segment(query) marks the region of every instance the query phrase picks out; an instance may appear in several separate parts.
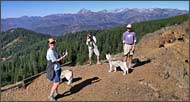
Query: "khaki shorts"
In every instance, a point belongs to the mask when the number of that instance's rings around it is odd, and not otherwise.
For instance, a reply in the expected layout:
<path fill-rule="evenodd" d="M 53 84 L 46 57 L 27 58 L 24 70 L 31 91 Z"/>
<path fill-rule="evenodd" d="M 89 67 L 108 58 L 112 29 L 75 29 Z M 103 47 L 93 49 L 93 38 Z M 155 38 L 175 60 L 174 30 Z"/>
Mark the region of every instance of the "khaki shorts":
<path fill-rule="evenodd" d="M 132 55 L 134 54 L 134 45 L 132 45 L 124 44 L 124 48 L 123 46 L 124 51 L 124 55 L 129 55 L 127 54 Z"/>
<path fill-rule="evenodd" d="M 92 48 L 94 49 L 90 48 L 89 49 L 89 57 L 92 57 L 93 51 L 97 57 L 98 56 L 100 55 L 99 51 L 97 47 Z"/>

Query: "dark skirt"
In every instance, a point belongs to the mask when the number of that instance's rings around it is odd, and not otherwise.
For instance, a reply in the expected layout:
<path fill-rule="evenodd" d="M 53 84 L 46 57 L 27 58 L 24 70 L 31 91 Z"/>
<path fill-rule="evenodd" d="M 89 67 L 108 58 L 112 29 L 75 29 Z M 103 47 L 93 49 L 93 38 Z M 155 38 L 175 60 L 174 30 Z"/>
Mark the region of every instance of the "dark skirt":
<path fill-rule="evenodd" d="M 54 76 L 53 81 L 54 83 L 59 82 L 60 82 L 61 78 L 60 80 L 61 70 L 61 69 L 54 71 Z"/>

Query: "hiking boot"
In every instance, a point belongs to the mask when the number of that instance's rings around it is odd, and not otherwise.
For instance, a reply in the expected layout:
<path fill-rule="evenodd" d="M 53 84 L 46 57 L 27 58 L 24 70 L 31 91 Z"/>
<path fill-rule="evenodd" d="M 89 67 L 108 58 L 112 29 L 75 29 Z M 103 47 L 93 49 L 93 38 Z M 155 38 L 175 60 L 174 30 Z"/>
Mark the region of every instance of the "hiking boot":
<path fill-rule="evenodd" d="M 56 101 L 54 97 L 52 96 L 48 96 L 48 99 L 51 101 Z"/>
<path fill-rule="evenodd" d="M 54 93 L 54 97 L 60 96 L 62 94 L 56 93 Z"/>

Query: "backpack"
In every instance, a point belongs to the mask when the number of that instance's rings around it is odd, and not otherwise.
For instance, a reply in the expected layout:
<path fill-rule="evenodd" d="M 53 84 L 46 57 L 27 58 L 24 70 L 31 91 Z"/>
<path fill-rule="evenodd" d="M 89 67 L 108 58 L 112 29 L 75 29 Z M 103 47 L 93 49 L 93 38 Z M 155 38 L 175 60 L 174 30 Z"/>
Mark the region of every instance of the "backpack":
<path fill-rule="evenodd" d="M 54 63 L 53 63 L 50 61 L 49 60 L 46 68 L 46 74 L 47 80 L 48 78 L 51 82 L 53 80 L 54 76 Z"/>

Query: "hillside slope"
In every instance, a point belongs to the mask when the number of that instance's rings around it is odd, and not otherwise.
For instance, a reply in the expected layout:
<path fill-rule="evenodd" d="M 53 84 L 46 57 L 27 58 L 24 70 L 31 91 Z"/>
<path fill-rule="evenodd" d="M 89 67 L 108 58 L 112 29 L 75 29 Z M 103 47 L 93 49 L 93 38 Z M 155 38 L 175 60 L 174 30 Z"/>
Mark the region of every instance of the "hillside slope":
<path fill-rule="evenodd" d="M 65 69 L 69 68 L 73 70 L 74 74 L 74 82 L 69 86 L 63 83 L 59 86 L 59 91 L 62 95 L 56 100 L 61 101 L 73 101 L 77 100 L 84 101 L 97 100 L 95 101 L 105 100 L 109 101 L 114 100 L 114 101 L 123 100 L 146 101 L 150 100 L 171 101 L 190 101 L 189 94 L 189 54 L 188 50 L 189 38 L 189 25 L 187 22 L 180 25 L 176 25 L 165 28 L 162 29 L 153 33 L 148 34 L 140 41 L 136 47 L 136 52 L 134 58 L 134 70 L 130 70 L 130 73 L 125 76 L 123 76 L 121 71 L 113 72 L 109 73 L 108 70 L 109 66 L 107 62 L 100 65 L 85 66 L 63 67 Z M 18 88 L 12 89 L 2 92 L 1 99 L 4 100 L 31 100 L 46 101 L 48 94 L 50 91 L 51 84 L 46 78 L 44 73 L 28 85 L 26 89 Z M 122 54 L 115 55 L 115 59 L 122 59 Z"/>

